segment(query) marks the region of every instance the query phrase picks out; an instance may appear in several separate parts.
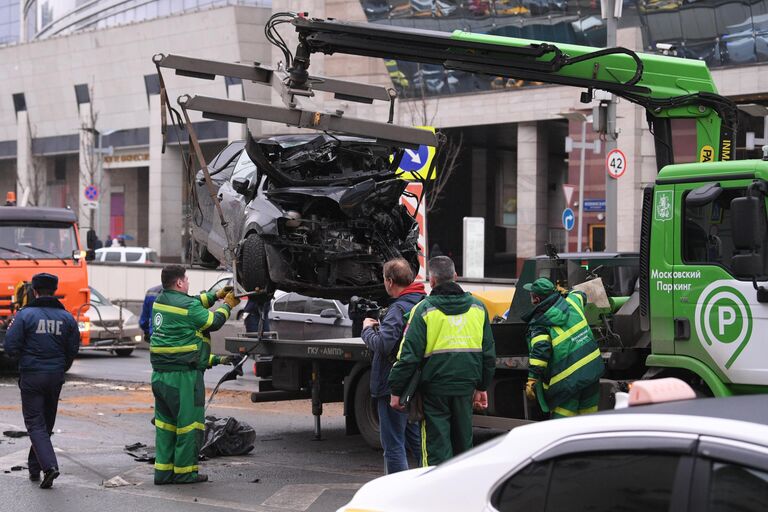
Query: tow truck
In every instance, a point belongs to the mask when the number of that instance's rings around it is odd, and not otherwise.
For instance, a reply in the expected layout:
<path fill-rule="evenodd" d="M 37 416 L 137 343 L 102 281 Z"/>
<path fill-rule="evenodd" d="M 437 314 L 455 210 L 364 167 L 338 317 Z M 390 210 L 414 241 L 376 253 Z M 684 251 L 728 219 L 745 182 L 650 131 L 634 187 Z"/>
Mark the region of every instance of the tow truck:
<path fill-rule="evenodd" d="M 768 392 L 768 345 L 752 341 L 768 326 L 768 227 L 765 200 L 768 190 L 768 149 L 762 160 L 732 161 L 737 109 L 732 101 L 720 95 L 704 62 L 634 52 L 624 48 L 603 49 L 462 32 L 447 33 L 310 18 L 305 14 L 277 14 L 268 22 L 267 31 L 285 54 L 281 80 L 275 81 L 263 66 L 230 65 L 226 68 L 199 61 L 178 62 L 177 72 L 199 76 L 235 72 L 234 76 L 280 87 L 291 115 L 274 115 L 274 107 L 248 105 L 248 111 L 226 100 L 207 99 L 193 102 L 208 117 L 242 120 L 244 116 L 268 113 L 271 120 L 322 130 L 360 129 L 370 136 L 380 127 L 352 122 L 339 114 L 307 113 L 289 101 L 297 96 L 313 96 L 313 89 L 330 90 L 330 82 L 308 75 L 312 53 L 341 53 L 440 64 L 446 68 L 586 88 L 581 101 L 592 102 L 594 89 L 607 91 L 644 107 L 654 137 L 659 171 L 655 184 L 644 188 L 640 250 L 638 255 L 606 254 L 551 255 L 526 262 L 518 286 L 546 274 L 568 288 L 603 272 L 637 273 L 612 297 L 600 282 L 596 288 L 606 301 L 601 307 L 591 305 L 588 317 L 599 338 L 607 368 L 606 390 L 636 379 L 675 376 L 692 384 L 700 394 L 721 395 Z M 375 416 L 368 391 L 370 355 L 360 339 L 299 341 L 271 339 L 261 334 L 226 339 L 227 351 L 270 358 L 265 367 L 273 389 L 252 395 L 254 401 L 311 397 L 317 437 L 319 433 L 323 402 L 344 400 L 348 432 L 360 431 L 371 444 L 377 444 Z M 506 323 L 492 325 L 497 345 L 497 374 L 489 393 L 488 417 L 476 416 L 476 425 L 511 426 L 537 418 L 522 394 L 528 365 L 520 315 L 531 308 L 524 293 L 515 294 Z M 674 165 L 671 120 L 683 118 L 696 120 L 699 163 Z M 274 34 L 278 23 L 290 21 L 299 36 L 295 55 Z M 568 271 L 574 266 L 586 270 L 580 278 Z M 374 98 L 360 93 L 356 97 L 370 103 Z"/>

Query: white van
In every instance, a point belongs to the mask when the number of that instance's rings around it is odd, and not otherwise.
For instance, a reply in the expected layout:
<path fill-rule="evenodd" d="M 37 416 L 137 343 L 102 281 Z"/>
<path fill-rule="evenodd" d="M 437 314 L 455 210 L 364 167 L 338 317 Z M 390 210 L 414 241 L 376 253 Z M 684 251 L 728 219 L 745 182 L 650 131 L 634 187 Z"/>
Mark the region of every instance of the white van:
<path fill-rule="evenodd" d="M 156 252 L 150 248 L 144 247 L 108 247 L 95 250 L 95 261 L 102 262 L 124 263 L 133 264 L 140 264 L 153 263 L 158 261 Z"/>

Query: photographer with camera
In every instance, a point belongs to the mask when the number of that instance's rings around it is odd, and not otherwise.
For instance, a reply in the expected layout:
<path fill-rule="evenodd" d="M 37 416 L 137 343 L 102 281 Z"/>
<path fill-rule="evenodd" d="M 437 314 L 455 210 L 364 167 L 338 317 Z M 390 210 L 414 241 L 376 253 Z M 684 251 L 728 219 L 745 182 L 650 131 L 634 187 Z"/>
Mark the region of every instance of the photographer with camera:
<path fill-rule="evenodd" d="M 406 445 L 417 461 L 421 452 L 421 442 L 419 425 L 407 423 L 407 413 L 390 408 L 390 388 L 388 382 L 389 374 L 399 348 L 406 322 L 406 316 L 414 306 L 426 297 L 426 292 L 422 283 L 414 283 L 414 274 L 406 259 L 396 258 L 385 263 L 383 269 L 384 284 L 388 295 L 394 299 L 383 318 L 379 321 L 369 318 L 364 319 L 361 336 L 367 347 L 374 352 L 370 380 L 371 394 L 376 401 L 379 418 L 380 432 L 387 474 L 407 470 Z"/>

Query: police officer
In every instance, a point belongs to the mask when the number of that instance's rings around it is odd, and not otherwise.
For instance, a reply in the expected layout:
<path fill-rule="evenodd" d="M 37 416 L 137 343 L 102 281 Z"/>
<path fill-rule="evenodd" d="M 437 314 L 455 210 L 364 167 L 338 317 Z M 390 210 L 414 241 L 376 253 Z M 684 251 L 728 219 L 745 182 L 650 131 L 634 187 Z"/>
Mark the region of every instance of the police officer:
<path fill-rule="evenodd" d="M 189 282 L 183 266 L 169 265 L 162 269 L 161 278 L 163 291 L 154 302 L 152 318 L 153 330 L 150 346 L 150 358 L 153 370 L 152 387 L 155 400 L 156 454 L 154 481 L 155 485 L 196 483 L 208 481 L 207 475 L 199 474 L 197 461 L 204 434 L 204 393 L 203 371 L 211 365 L 233 363 L 233 358 L 211 355 L 209 332 L 220 329 L 229 317 L 231 309 L 240 303 L 229 288 L 223 288 L 215 294 L 203 293 L 196 297 L 188 296 Z M 208 310 L 217 298 L 225 302 L 213 312 Z"/>
<path fill-rule="evenodd" d="M 531 283 L 524 284 L 523 288 L 530 293 L 534 309 L 522 319 L 528 323 L 529 370 L 526 392 L 527 397 L 532 400 L 538 399 L 544 411 L 551 411 L 553 418 L 567 417 L 597 411 L 599 398 L 599 381 L 604 369 L 601 354 L 585 315 L 586 296 L 583 292 L 572 291 L 562 296 L 549 279 L 540 278 Z"/>
<path fill-rule="evenodd" d="M 6 352 L 19 360 L 19 383 L 24 421 L 32 444 L 28 458 L 29 479 L 33 481 L 40 481 L 41 470 L 44 474 L 39 487 L 46 489 L 51 487 L 55 478 L 60 475 L 57 459 L 50 439 L 56 419 L 58 401 L 64 380 L 64 374 L 70 367 L 79 349 L 80 337 L 77 322 L 54 295 L 58 285 L 58 278 L 52 274 L 42 273 L 32 276 L 32 287 L 35 298 L 17 313 L 6 335 L 4 348 Z"/>
<path fill-rule="evenodd" d="M 428 266 L 432 290 L 429 296 L 420 302 L 411 312 L 397 359 L 389 376 L 392 393 L 391 407 L 401 410 L 400 397 L 409 386 L 410 380 L 420 367 L 421 373 L 418 388 L 422 394 L 424 419 L 421 423 L 422 445 L 422 466 L 436 465 L 472 447 L 472 408 L 487 408 L 487 390 L 495 371 L 495 348 L 487 311 L 482 303 L 455 283 L 456 275 L 453 262 L 447 255 L 430 259 Z"/>

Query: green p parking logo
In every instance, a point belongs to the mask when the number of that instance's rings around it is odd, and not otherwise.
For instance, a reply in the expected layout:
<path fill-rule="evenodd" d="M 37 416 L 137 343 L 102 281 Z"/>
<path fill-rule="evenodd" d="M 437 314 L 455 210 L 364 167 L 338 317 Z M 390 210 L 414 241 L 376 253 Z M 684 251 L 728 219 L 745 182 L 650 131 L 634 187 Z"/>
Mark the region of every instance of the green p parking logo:
<path fill-rule="evenodd" d="M 753 325 L 753 321 L 749 304 L 742 293 L 734 287 L 726 285 L 722 281 L 709 284 L 698 299 L 695 314 L 695 320 L 696 330 L 700 340 L 710 347 L 710 351 L 727 357 L 724 367 L 729 370 L 749 342 Z M 732 351 L 731 356 L 722 353 Z"/>

